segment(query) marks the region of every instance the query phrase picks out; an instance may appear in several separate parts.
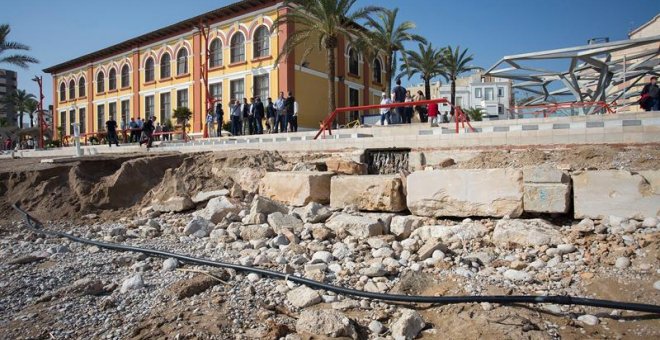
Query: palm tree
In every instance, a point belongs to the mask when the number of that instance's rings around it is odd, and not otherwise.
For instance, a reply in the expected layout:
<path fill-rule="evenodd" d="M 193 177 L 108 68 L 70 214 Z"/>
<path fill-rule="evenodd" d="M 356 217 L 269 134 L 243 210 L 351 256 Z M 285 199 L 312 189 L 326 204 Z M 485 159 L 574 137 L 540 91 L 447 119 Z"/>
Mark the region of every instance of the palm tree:
<path fill-rule="evenodd" d="M 416 24 L 410 21 L 405 21 L 396 26 L 396 20 L 399 9 L 396 8 L 392 10 L 384 9 L 376 14 L 376 18 L 369 18 L 367 26 L 371 28 L 370 37 L 371 45 L 375 50 L 383 53 L 387 59 L 384 66 L 386 74 L 387 93 L 391 93 L 392 71 L 396 69 L 396 52 L 405 50 L 403 43 L 407 41 L 414 41 L 422 43 L 426 43 L 426 39 L 419 35 L 410 33 L 410 31 L 416 28 Z M 404 64 L 407 60 L 407 53 L 402 54 Z"/>
<path fill-rule="evenodd" d="M 29 113 L 30 121 L 30 128 L 34 127 L 34 114 L 36 111 L 38 107 L 38 102 L 34 99 L 29 99 L 26 104 L 25 107 L 26 111 Z"/>
<path fill-rule="evenodd" d="M 30 48 L 26 45 L 16 42 L 6 41 L 7 37 L 11 31 L 10 26 L 6 24 L 2 24 L 0 27 L 0 64 L 9 64 L 17 66 L 23 68 L 27 68 L 29 63 L 38 63 L 38 60 L 32 57 L 26 55 L 18 54 L 8 55 L 6 56 L 4 55 L 6 51 L 15 50 L 29 50 Z"/>
<path fill-rule="evenodd" d="M 401 73 L 397 76 L 397 80 L 407 74 L 409 80 L 413 75 L 419 75 L 424 82 L 425 88 L 425 97 L 430 100 L 430 83 L 433 78 L 444 73 L 445 71 L 442 64 L 444 49 L 435 49 L 430 42 L 426 45 L 421 43 L 418 45 L 419 51 L 405 51 L 407 56 L 400 68 Z"/>
<path fill-rule="evenodd" d="M 281 59 L 289 56 L 297 46 L 304 46 L 303 59 L 316 48 L 319 52 L 325 50 L 327 58 L 328 102 L 328 110 L 333 113 L 336 108 L 335 87 L 335 67 L 336 61 L 335 50 L 338 45 L 339 36 L 342 36 L 350 42 L 355 43 L 361 40 L 366 41 L 364 28 L 356 24 L 359 20 L 367 20 L 372 13 L 382 9 L 378 7 L 372 6 L 354 9 L 357 0 L 285 0 L 284 5 L 289 11 L 275 21 L 271 31 L 274 32 L 280 27 L 288 23 L 294 24 L 296 28 L 288 38 L 276 59 L 275 64 L 279 64 Z"/>
<path fill-rule="evenodd" d="M 29 94 L 24 90 L 16 90 L 8 94 L 4 99 L 5 104 L 12 106 L 19 114 L 18 124 L 19 128 L 23 129 L 23 115 L 25 112 L 29 112 L 31 102 L 36 102 L 36 98 L 33 94 Z M 29 114 L 32 115 L 32 113 Z"/>
<path fill-rule="evenodd" d="M 444 50 L 442 62 L 445 71 L 441 74 L 446 80 L 451 82 L 451 95 L 450 99 L 452 104 L 455 104 L 456 86 L 455 82 L 459 75 L 469 71 L 482 69 L 481 67 L 471 66 L 468 64 L 473 61 L 473 55 L 467 55 L 468 49 L 460 51 L 460 45 L 453 49 L 451 46 L 447 46 Z M 452 105 L 451 114 L 455 113 Z"/>

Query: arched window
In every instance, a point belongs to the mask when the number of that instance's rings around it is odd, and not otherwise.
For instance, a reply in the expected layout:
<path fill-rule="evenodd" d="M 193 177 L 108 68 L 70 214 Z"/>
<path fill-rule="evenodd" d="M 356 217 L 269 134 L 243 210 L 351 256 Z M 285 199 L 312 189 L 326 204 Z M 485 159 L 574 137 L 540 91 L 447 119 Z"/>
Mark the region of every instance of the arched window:
<path fill-rule="evenodd" d="M 270 36 L 268 28 L 265 26 L 260 26 L 256 31 L 253 39 L 254 49 L 254 58 L 258 58 L 267 56 L 270 54 L 269 47 L 269 42 Z"/>
<path fill-rule="evenodd" d="M 209 65 L 210 68 L 221 66 L 223 62 L 222 47 L 222 43 L 220 39 L 216 38 L 211 43 L 209 49 L 210 56 Z"/>
<path fill-rule="evenodd" d="M 97 93 L 101 93 L 105 91 L 105 77 L 103 72 L 102 71 L 97 74 Z"/>
<path fill-rule="evenodd" d="M 185 48 L 181 48 L 177 54 L 177 75 L 181 75 L 189 73 L 188 72 L 188 52 Z"/>
<path fill-rule="evenodd" d="M 160 77 L 161 79 L 165 78 L 169 78 L 171 75 L 171 58 L 169 54 L 170 53 L 166 53 L 162 55 L 160 62 Z"/>
<path fill-rule="evenodd" d="M 130 82 L 129 67 L 128 65 L 124 65 L 121 70 L 121 87 L 124 88 L 128 87 L 130 86 Z"/>
<path fill-rule="evenodd" d="M 354 48 L 350 48 L 348 56 L 349 56 L 349 73 L 355 75 L 359 75 L 359 59 L 358 54 Z"/>
<path fill-rule="evenodd" d="M 117 86 L 116 71 L 114 68 L 111 68 L 109 72 L 109 91 L 116 90 Z"/>
<path fill-rule="evenodd" d="M 59 92 L 60 101 L 66 101 L 66 86 L 64 82 L 63 81 L 60 85 Z"/>
<path fill-rule="evenodd" d="M 75 82 L 72 78 L 69 83 L 69 98 L 70 100 L 75 99 L 76 95 L 76 89 Z"/>
<path fill-rule="evenodd" d="M 381 59 L 376 58 L 373 62 L 373 81 L 379 83 L 381 83 L 382 77 L 382 66 L 380 60 Z"/>
<path fill-rule="evenodd" d="M 154 62 L 153 58 L 149 57 L 146 61 L 145 66 L 145 82 L 149 82 L 154 81 L 154 76 L 155 78 L 154 71 Z"/>
<path fill-rule="evenodd" d="M 86 95 L 86 81 L 84 77 L 82 77 L 79 79 L 78 86 L 79 97 L 85 97 Z"/>
<path fill-rule="evenodd" d="M 245 61 L 245 38 L 242 32 L 238 32 L 232 36 L 230 44 L 230 62 L 233 63 L 241 62 Z"/>

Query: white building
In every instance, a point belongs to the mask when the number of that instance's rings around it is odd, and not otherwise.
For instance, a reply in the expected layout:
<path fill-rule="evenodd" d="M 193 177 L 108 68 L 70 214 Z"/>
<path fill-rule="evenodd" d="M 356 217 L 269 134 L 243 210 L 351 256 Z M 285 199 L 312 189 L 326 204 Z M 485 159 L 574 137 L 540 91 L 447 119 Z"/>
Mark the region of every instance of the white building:
<path fill-rule="evenodd" d="M 513 106 L 514 100 L 512 93 L 512 83 L 510 80 L 484 76 L 480 70 L 468 76 L 457 79 L 456 84 L 456 92 L 455 105 L 465 108 L 481 108 L 483 113 L 484 119 L 507 119 L 509 116 L 509 108 Z M 451 84 L 438 81 L 431 83 L 431 99 L 445 98 L 450 100 L 451 96 Z M 424 83 L 410 87 L 409 89 L 413 94 L 420 90 L 424 93 Z M 451 109 L 448 104 L 440 107 L 441 112 L 447 112 Z"/>

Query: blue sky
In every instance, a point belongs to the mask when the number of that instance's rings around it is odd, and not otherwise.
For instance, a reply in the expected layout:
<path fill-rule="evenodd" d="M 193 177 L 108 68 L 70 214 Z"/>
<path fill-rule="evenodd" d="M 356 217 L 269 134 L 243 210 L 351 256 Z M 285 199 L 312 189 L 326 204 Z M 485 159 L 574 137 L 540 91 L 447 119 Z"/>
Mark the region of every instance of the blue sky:
<path fill-rule="evenodd" d="M 660 0 L 462 0 L 391 0 L 387 1 L 359 0 L 358 6 L 375 5 L 400 8 L 399 16 L 401 20 L 411 20 L 417 23 L 417 33 L 423 35 L 436 46 L 457 45 L 468 48 L 475 57 L 475 65 L 487 68 L 506 55 L 580 45 L 584 45 L 590 37 L 608 37 L 612 40 L 626 39 L 628 32 L 649 20 L 660 11 Z M 37 95 L 38 87 L 30 79 L 37 74 L 42 74 L 42 69 L 219 7 L 235 2 L 234 0 L 121 0 L 105 1 L 93 0 L 22 0 L 0 5 L 0 23 L 9 23 L 12 28 L 10 40 L 22 42 L 32 47 L 30 54 L 42 62 L 25 70 L 19 69 L 19 87 Z M 44 74 L 46 105 L 51 103 L 52 92 L 50 76 Z"/>

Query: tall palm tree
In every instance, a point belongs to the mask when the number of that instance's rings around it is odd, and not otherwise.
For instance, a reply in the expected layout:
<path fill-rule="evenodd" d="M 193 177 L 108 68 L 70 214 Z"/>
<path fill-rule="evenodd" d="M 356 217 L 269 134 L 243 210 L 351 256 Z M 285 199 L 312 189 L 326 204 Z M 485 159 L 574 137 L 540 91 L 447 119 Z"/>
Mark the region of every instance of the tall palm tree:
<path fill-rule="evenodd" d="M 34 127 L 34 114 L 36 111 L 38 107 L 38 103 L 36 99 L 29 99 L 26 104 L 25 108 L 29 115 L 30 119 L 30 128 Z"/>
<path fill-rule="evenodd" d="M 19 114 L 18 124 L 19 128 L 23 129 L 23 115 L 25 112 L 29 112 L 31 102 L 36 102 L 36 98 L 33 94 L 29 94 L 24 90 L 16 90 L 8 94 L 4 99 L 5 104 L 11 105 Z M 29 115 L 32 115 L 31 111 Z"/>
<path fill-rule="evenodd" d="M 404 51 L 403 43 L 407 41 L 414 41 L 422 43 L 426 43 L 426 39 L 419 35 L 409 32 L 417 27 L 413 21 L 406 21 L 397 25 L 396 21 L 399 8 L 394 9 L 384 9 L 376 14 L 376 18 L 369 18 L 367 26 L 371 28 L 370 37 L 371 45 L 375 50 L 383 53 L 387 59 L 384 64 L 386 76 L 387 93 L 391 93 L 392 87 L 392 71 L 396 69 L 396 55 L 398 51 Z M 407 59 L 407 53 L 401 54 L 405 63 Z"/>
<path fill-rule="evenodd" d="M 382 8 L 371 6 L 360 8 L 355 8 L 356 0 L 285 0 L 283 5 L 290 10 L 286 14 L 276 19 L 272 28 L 273 32 L 283 25 L 289 23 L 294 24 L 296 28 L 287 39 L 275 62 L 277 65 L 282 58 L 288 57 L 298 45 L 305 47 L 303 59 L 315 49 L 326 52 L 327 60 L 328 96 L 328 109 L 331 113 L 336 109 L 335 86 L 335 79 L 336 73 L 335 68 L 336 60 L 335 51 L 338 45 L 338 41 L 341 36 L 353 43 L 365 39 L 365 30 L 355 23 L 363 20 L 367 20 L 371 14 Z"/>
<path fill-rule="evenodd" d="M 442 62 L 444 51 L 443 49 L 437 49 L 433 47 L 432 42 L 426 45 L 421 43 L 418 45 L 419 51 L 404 51 L 407 56 L 400 68 L 401 73 L 397 76 L 397 80 L 407 74 L 409 80 L 413 75 L 419 75 L 424 82 L 425 88 L 425 96 L 428 100 L 430 97 L 430 85 L 431 79 L 444 73 L 445 71 Z"/>
<path fill-rule="evenodd" d="M 469 49 L 465 48 L 461 53 L 460 46 L 453 48 L 451 46 L 447 46 L 444 50 L 442 62 L 445 71 L 441 74 L 446 80 L 451 82 L 451 103 L 454 104 L 456 95 L 456 80 L 460 74 L 473 70 L 478 70 L 482 69 L 481 67 L 468 65 L 473 61 L 473 55 L 466 55 Z M 452 105 L 451 114 L 455 113 Z"/>
<path fill-rule="evenodd" d="M 38 60 L 32 57 L 25 55 L 19 54 L 5 55 L 6 51 L 17 50 L 29 50 L 30 48 L 26 45 L 16 42 L 7 41 L 7 38 L 11 30 L 9 25 L 5 24 L 0 24 L 0 64 L 9 64 L 17 66 L 23 68 L 27 68 L 29 63 L 38 63 Z"/>

